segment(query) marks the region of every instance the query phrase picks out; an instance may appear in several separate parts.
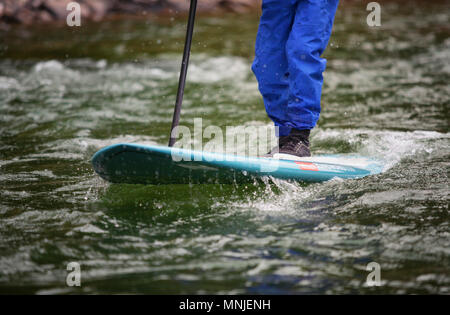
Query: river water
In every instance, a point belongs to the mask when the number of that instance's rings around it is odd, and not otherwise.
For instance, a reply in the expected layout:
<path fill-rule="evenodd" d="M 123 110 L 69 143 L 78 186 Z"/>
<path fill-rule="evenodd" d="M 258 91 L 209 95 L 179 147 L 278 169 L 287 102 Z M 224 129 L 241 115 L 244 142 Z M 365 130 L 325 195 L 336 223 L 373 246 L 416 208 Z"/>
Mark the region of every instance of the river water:
<path fill-rule="evenodd" d="M 147 20 L 113 20 L 101 23 L 85 23 L 79 28 L 56 26 L 13 27 L 0 33 L 0 293 L 137 293 L 164 294 L 181 293 L 210 294 L 355 293 L 450 293 L 449 164 L 450 151 L 449 114 L 450 47 L 449 6 L 444 2 L 402 2 L 383 5 L 382 27 L 371 28 L 366 25 L 367 12 L 362 4 L 341 4 L 326 56 L 328 60 L 323 97 L 323 114 L 312 136 L 312 153 L 353 153 L 385 160 L 386 167 L 382 174 L 361 179 L 307 185 L 275 180 L 249 185 L 167 185 L 163 186 L 109 185 L 96 176 L 90 164 L 91 155 L 104 146 L 120 142 L 166 144 L 173 111 L 185 27 L 183 18 Z M 247 15 L 203 16 L 198 19 L 181 122 L 191 128 L 194 118 L 202 117 L 204 126 L 270 125 L 250 69 L 258 17 L 257 13 Z M 71 261 L 81 265 L 81 287 L 66 286 L 67 265 Z M 366 282 L 369 262 L 379 263 L 381 270 L 381 286 L 369 287 Z"/>

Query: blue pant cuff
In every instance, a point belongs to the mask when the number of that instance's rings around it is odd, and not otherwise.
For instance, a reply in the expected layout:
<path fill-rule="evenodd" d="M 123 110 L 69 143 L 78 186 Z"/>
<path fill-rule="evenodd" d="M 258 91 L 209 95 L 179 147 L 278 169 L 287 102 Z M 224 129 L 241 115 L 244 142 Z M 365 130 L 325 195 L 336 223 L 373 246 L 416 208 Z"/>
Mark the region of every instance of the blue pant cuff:
<path fill-rule="evenodd" d="M 291 127 L 281 126 L 276 126 L 276 136 L 279 137 L 284 136 L 288 136 L 290 133 L 292 128 Z"/>

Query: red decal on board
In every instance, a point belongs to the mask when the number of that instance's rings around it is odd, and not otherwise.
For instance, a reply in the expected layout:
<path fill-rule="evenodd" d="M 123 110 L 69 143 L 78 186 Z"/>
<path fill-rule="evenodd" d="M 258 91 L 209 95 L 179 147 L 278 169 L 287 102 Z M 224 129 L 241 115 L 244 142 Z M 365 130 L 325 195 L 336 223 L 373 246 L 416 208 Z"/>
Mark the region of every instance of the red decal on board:
<path fill-rule="evenodd" d="M 313 163 L 303 162 L 294 162 L 299 166 L 301 170 L 314 171 L 318 171 L 318 167 Z"/>

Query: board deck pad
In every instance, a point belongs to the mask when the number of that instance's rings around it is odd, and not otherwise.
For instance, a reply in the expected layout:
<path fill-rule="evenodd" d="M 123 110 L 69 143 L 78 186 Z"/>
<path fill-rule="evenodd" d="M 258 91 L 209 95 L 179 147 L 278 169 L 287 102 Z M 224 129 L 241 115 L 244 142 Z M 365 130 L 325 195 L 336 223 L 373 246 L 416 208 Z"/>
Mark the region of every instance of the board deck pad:
<path fill-rule="evenodd" d="M 218 153 L 195 151 L 161 146 L 125 143 L 108 146 L 102 149 L 95 154 L 92 160 L 94 169 L 99 176 L 111 183 L 146 184 L 165 184 L 240 183 L 253 182 L 255 178 L 270 177 L 288 180 L 311 182 L 323 182 L 334 178 L 351 179 L 359 178 L 380 173 L 384 167 L 380 161 L 364 157 L 348 155 L 320 155 L 312 157 L 299 158 L 295 160 L 282 160 L 260 157 L 251 157 Z"/>

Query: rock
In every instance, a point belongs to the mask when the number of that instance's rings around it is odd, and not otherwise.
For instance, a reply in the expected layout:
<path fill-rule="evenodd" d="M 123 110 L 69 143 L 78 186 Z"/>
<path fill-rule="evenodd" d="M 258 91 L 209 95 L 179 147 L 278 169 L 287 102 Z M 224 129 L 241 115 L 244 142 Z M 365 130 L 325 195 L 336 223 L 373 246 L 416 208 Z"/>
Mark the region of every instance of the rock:
<path fill-rule="evenodd" d="M 34 20 L 35 15 L 33 11 L 29 10 L 28 8 L 24 8 L 24 9 L 19 10 L 15 13 L 14 18 L 15 19 L 20 23 L 29 23 Z"/>
<path fill-rule="evenodd" d="M 255 3 L 256 5 L 258 1 L 254 1 L 240 0 L 229 1 L 221 0 L 223 1 L 219 1 L 219 5 L 226 9 L 226 10 L 241 13 L 243 13 L 255 8 Z"/>
<path fill-rule="evenodd" d="M 53 21 L 53 17 L 49 12 L 44 10 L 40 10 L 35 17 L 35 20 L 39 21 L 44 22 L 44 23 Z"/>
<path fill-rule="evenodd" d="M 118 14 L 129 14 L 141 15 L 146 12 L 159 12 L 163 11 L 180 12 L 186 12 L 189 8 L 190 0 L 77 0 L 76 2 L 80 4 L 82 12 L 82 17 L 94 20 L 99 20 L 109 15 Z M 68 15 L 67 4 L 75 0 L 0 0 L 0 22 L 9 23 L 20 23 L 29 24 L 37 22 L 64 21 Z M 203 12 L 236 12 L 240 13 L 255 9 L 261 5 L 261 0 L 200 0 L 198 3 L 198 11 Z"/>
<path fill-rule="evenodd" d="M 89 8 L 90 16 L 90 18 L 97 21 L 102 19 L 107 13 L 110 10 L 111 6 L 111 2 L 109 1 L 91 1 L 86 3 L 86 4 Z"/>
<path fill-rule="evenodd" d="M 42 2 L 41 6 L 46 9 L 54 16 L 56 20 L 62 20 L 66 19 L 68 13 L 67 9 L 67 5 L 71 2 L 73 1 L 70 0 L 46 0 Z"/>

